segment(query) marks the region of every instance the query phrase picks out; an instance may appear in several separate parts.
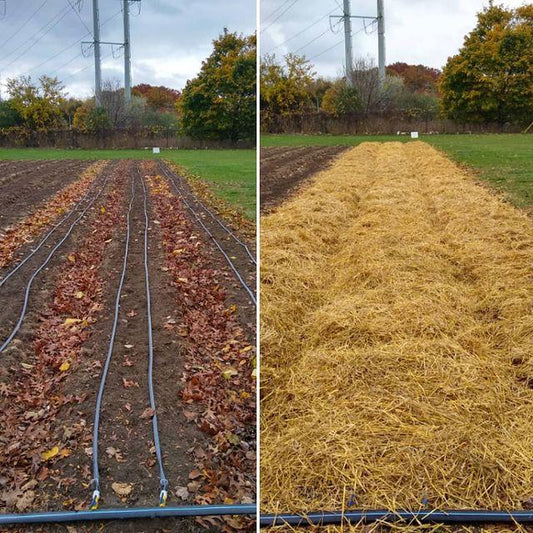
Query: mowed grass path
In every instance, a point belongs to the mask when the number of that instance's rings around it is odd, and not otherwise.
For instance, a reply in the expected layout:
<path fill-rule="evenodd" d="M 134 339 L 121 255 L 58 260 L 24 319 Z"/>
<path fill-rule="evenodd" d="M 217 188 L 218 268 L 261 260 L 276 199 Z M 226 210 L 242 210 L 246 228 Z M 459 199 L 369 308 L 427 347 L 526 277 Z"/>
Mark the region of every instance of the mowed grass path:
<path fill-rule="evenodd" d="M 28 148 L 26 149 L 0 149 L 0 159 L 22 160 L 65 159 L 166 159 L 177 163 L 190 173 L 206 180 L 210 185 L 213 192 L 229 202 L 242 211 L 251 219 L 255 219 L 256 209 L 256 150 L 162 150 L 161 154 L 157 155 L 148 150 L 69 150 Z"/>
<path fill-rule="evenodd" d="M 478 176 L 488 181 L 493 187 L 504 192 L 509 200 L 519 207 L 533 209 L 533 134 L 487 134 L 485 135 L 422 135 L 420 139 L 443 151 L 456 161 L 478 171 Z M 360 136 L 338 135 L 264 135 L 261 140 L 261 146 L 287 146 L 342 145 L 355 146 L 363 142 L 383 142 L 390 141 L 411 142 L 410 136 Z"/>

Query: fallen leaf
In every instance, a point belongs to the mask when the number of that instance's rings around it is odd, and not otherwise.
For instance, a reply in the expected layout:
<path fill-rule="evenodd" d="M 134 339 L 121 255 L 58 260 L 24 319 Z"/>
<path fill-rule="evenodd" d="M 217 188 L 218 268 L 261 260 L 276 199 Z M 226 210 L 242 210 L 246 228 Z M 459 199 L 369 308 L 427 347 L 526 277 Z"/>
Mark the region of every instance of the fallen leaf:
<path fill-rule="evenodd" d="M 82 320 L 81 319 L 73 318 L 68 318 L 64 320 L 63 326 L 65 326 L 77 324 L 82 322 Z"/>
<path fill-rule="evenodd" d="M 137 311 L 133 310 L 132 310 L 127 313 L 127 316 L 132 317 L 136 316 L 137 315 Z"/>
<path fill-rule="evenodd" d="M 105 207 L 103 206 L 101 206 L 100 211 L 103 215 L 106 211 Z"/>
<path fill-rule="evenodd" d="M 60 371 L 63 372 L 68 371 L 70 368 L 70 363 L 68 361 L 64 361 L 59 368 Z"/>
<path fill-rule="evenodd" d="M 42 461 L 46 461 L 56 456 L 59 452 L 59 446 L 55 446 L 49 450 L 42 453 L 41 455 Z"/>
<path fill-rule="evenodd" d="M 66 448 L 64 449 L 62 449 L 59 454 L 60 457 L 63 458 L 69 457 L 71 454 L 71 450 Z"/>
<path fill-rule="evenodd" d="M 127 344 L 123 346 L 126 347 L 124 348 L 130 349 L 134 347 L 134 345 L 132 344 Z"/>
<path fill-rule="evenodd" d="M 132 493 L 133 487 L 133 485 L 129 483 L 125 483 L 116 482 L 112 483 L 112 489 L 118 496 L 125 497 Z"/>
<path fill-rule="evenodd" d="M 187 488 L 187 487 L 180 486 L 176 488 L 175 493 L 176 496 L 183 500 L 187 500 L 189 497 L 189 492 Z"/>
<path fill-rule="evenodd" d="M 235 369 L 231 368 L 228 368 L 222 372 L 222 377 L 223 375 L 224 379 L 228 380 L 235 376 L 236 375 L 238 375 L 238 373 Z"/>
<path fill-rule="evenodd" d="M 71 263 L 75 262 L 76 259 L 74 254 L 69 254 L 67 257 L 68 261 L 73 262 Z"/>
<path fill-rule="evenodd" d="M 151 418 L 154 416 L 155 412 L 155 410 L 151 408 L 146 408 L 141 415 L 140 418 L 145 419 Z"/>
<path fill-rule="evenodd" d="M 75 296 L 76 299 L 79 299 L 83 298 L 84 294 L 82 291 L 77 291 L 74 296 Z"/>
<path fill-rule="evenodd" d="M 29 508 L 35 498 L 35 492 L 31 490 L 25 492 L 18 498 L 17 499 L 16 503 L 16 507 L 19 511 L 23 511 Z"/>
<path fill-rule="evenodd" d="M 123 384 L 125 388 L 138 387 L 139 387 L 139 384 L 137 382 L 123 378 Z"/>
<path fill-rule="evenodd" d="M 132 408 L 130 403 L 128 402 L 127 402 L 124 407 L 126 407 L 124 408 L 128 411 L 131 411 Z"/>
<path fill-rule="evenodd" d="M 196 479 L 202 475 L 200 471 L 196 469 L 190 472 L 188 477 L 192 480 Z"/>

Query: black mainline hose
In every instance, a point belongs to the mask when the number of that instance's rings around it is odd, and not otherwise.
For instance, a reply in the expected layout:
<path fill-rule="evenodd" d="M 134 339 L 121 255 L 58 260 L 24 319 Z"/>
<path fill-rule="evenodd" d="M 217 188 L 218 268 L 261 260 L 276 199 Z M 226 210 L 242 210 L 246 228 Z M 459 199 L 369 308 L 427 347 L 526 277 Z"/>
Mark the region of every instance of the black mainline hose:
<path fill-rule="evenodd" d="M 177 185 L 172 174 L 169 174 L 164 164 L 161 168 L 165 174 L 170 180 L 181 199 L 194 216 L 197 221 L 212 240 L 224 257 L 237 278 L 250 297 L 254 305 L 257 306 L 257 300 L 252 290 L 248 286 L 228 255 L 221 246 L 213 234 L 204 223 L 199 215 L 192 207 L 188 201 L 187 201 Z"/>
<path fill-rule="evenodd" d="M 160 442 L 154 390 L 153 385 L 153 364 L 154 360 L 153 339 L 151 305 L 151 296 L 149 276 L 148 257 L 148 238 L 149 220 L 147 206 L 147 192 L 144 180 L 139 174 L 143 190 L 144 200 L 143 204 L 145 221 L 144 238 L 144 268 L 147 304 L 148 340 L 148 387 L 150 406 L 153 411 L 152 421 L 154 444 L 159 469 L 160 485 L 161 489 L 159 499 L 159 505 L 162 507 L 166 505 L 168 495 L 167 491 L 168 483 L 164 472 L 162 454 Z"/>
<path fill-rule="evenodd" d="M 192 194 L 185 189 L 182 184 L 183 181 L 181 177 L 171 170 L 168 171 L 179 181 L 181 191 L 189 196 L 189 197 L 203 208 L 217 224 L 241 246 L 244 248 L 250 259 L 253 264 L 256 265 L 256 260 L 254 256 L 251 252 L 246 244 L 235 235 L 209 208 L 196 196 Z"/>
<path fill-rule="evenodd" d="M 70 226 L 67 232 L 51 251 L 47 257 L 33 273 L 28 282 L 26 287 L 23 305 L 17 323 L 8 337 L 0 347 L 0 352 L 1 354 L 11 342 L 19 330 L 24 320 L 27 310 L 30 292 L 33 282 L 38 275 L 46 266 L 50 261 L 56 252 L 62 245 L 70 235 L 75 227 L 85 214 L 101 195 L 105 188 L 108 180 L 107 174 L 101 188 Z"/>
<path fill-rule="evenodd" d="M 97 508 L 100 498 L 100 480 L 98 460 L 98 443 L 100 420 L 101 405 L 110 364 L 112 358 L 114 343 L 116 335 L 120 308 L 120 299 L 123 286 L 126 275 L 129 251 L 130 233 L 130 221 L 132 208 L 135 196 L 134 183 L 134 177 L 131 180 L 131 197 L 127 214 L 126 237 L 123 260 L 123 266 L 120 280 L 116 295 L 114 317 L 108 349 L 105 364 L 103 369 L 95 407 L 95 418 L 93 432 L 93 481 L 92 479 L 93 491 L 90 509 L 93 510 Z"/>
<path fill-rule="evenodd" d="M 84 195 L 61 220 L 52 227 L 44 236 L 35 249 L 30 253 L 17 265 L 0 280 L 0 288 L 6 283 L 8 279 L 18 271 L 42 246 L 55 231 L 67 221 L 88 196 L 91 192 L 91 189 L 95 188 L 98 178 L 95 178 Z"/>

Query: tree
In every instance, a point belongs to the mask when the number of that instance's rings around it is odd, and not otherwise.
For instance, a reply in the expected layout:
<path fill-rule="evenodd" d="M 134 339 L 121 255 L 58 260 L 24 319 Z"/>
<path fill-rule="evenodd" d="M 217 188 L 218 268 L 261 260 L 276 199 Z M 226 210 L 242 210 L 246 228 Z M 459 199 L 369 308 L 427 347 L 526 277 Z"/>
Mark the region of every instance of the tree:
<path fill-rule="evenodd" d="M 313 108 L 312 89 L 314 74 L 313 67 L 305 57 L 289 53 L 284 58 L 284 64 L 279 64 L 274 55 L 266 55 L 261 62 L 261 109 L 275 115 L 308 110 Z"/>
<path fill-rule="evenodd" d="M 0 101 L 0 129 L 2 129 L 22 125 L 23 120 L 20 114 L 14 107 L 10 99 L 5 101 Z"/>
<path fill-rule="evenodd" d="M 34 85 L 31 80 L 31 77 L 21 76 L 23 77 L 7 80 L 7 91 L 11 98 L 13 108 L 19 113 L 22 118 L 24 126 L 32 130 L 50 129 L 59 126 L 63 121 L 62 105 L 65 99 L 64 88 L 57 78 L 53 78 L 46 76 L 39 77 L 39 85 Z"/>
<path fill-rule="evenodd" d="M 478 16 L 478 22 L 473 31 L 465 37 L 465 41 L 459 53 L 448 60 L 440 80 L 439 86 L 442 97 L 442 108 L 445 115 L 449 118 L 463 122 L 518 122 L 530 120 L 533 113 L 533 5 L 529 4 L 515 9 L 506 9 L 491 2 Z"/>
<path fill-rule="evenodd" d="M 174 111 L 176 103 L 180 98 L 180 91 L 162 86 L 153 86 L 149 84 L 140 84 L 132 87 L 132 94 L 142 97 L 146 100 L 147 106 L 158 111 Z"/>
<path fill-rule="evenodd" d="M 338 81 L 327 90 L 324 96 L 322 104 L 322 110 L 333 115 L 337 116 L 349 113 L 354 113 L 361 110 L 361 103 L 357 89 L 347 86 L 345 79 Z"/>
<path fill-rule="evenodd" d="M 440 70 L 421 65 L 412 65 L 402 62 L 396 62 L 386 67 L 387 74 L 400 77 L 404 82 L 405 86 L 409 91 L 416 92 L 423 92 L 433 94 L 437 94 L 438 91 L 437 82 L 440 75 Z"/>
<path fill-rule="evenodd" d="M 202 64 L 200 72 L 195 79 L 188 81 L 178 102 L 178 107 L 183 132 L 195 138 L 228 139 L 234 141 L 254 138 L 256 125 L 256 36 L 244 36 L 225 30 L 213 43 L 213 52 Z"/>

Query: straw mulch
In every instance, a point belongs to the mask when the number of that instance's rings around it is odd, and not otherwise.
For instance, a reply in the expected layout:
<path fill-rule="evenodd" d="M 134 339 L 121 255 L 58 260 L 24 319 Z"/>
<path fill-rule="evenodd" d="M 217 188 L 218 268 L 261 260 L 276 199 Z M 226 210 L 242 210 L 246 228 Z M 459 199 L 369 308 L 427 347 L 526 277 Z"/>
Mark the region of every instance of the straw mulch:
<path fill-rule="evenodd" d="M 422 508 L 424 502 L 435 508 L 531 508 L 533 501 L 533 222 L 525 215 L 483 187 L 438 152 L 422 142 L 400 143 L 365 143 L 347 152 L 298 196 L 262 220 L 261 240 L 262 358 L 261 496 L 263 512 L 324 510 L 353 508 Z"/>

